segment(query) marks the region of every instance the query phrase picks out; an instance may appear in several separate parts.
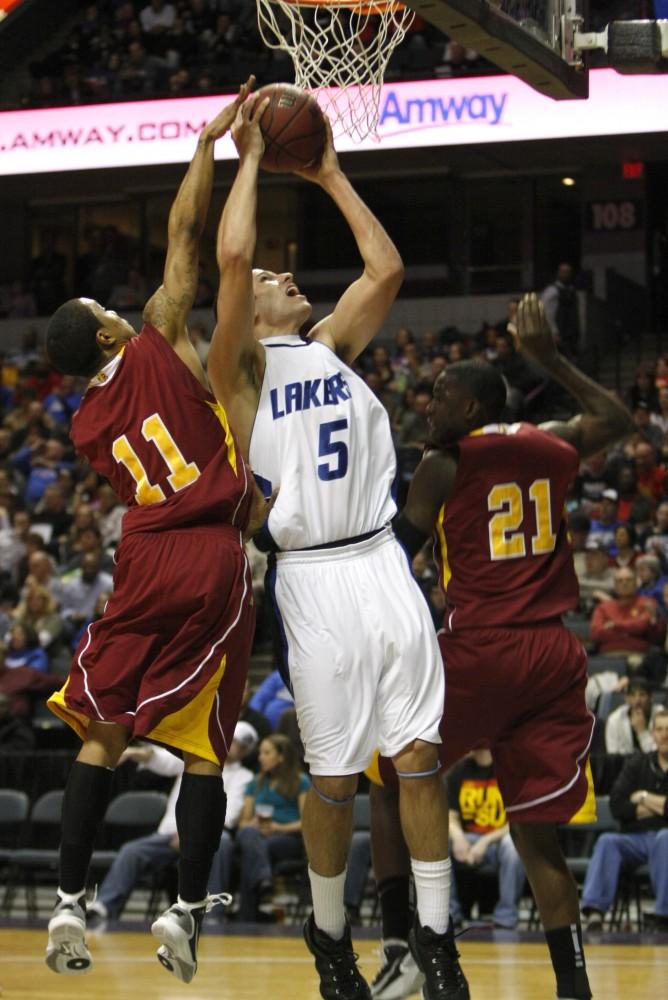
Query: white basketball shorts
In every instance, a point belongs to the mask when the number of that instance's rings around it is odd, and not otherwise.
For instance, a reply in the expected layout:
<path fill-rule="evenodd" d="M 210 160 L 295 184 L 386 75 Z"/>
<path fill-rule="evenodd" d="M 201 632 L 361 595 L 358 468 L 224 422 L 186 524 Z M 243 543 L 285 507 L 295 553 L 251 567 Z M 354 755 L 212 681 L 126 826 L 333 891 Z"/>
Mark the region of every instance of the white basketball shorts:
<path fill-rule="evenodd" d="M 439 727 L 444 705 L 444 673 L 435 631 L 425 599 L 411 573 L 407 558 L 389 527 L 370 539 L 336 548 L 278 553 L 273 592 L 306 760 L 312 774 L 340 776 L 364 771 L 375 749 L 391 758 L 416 739 L 440 744 Z"/>

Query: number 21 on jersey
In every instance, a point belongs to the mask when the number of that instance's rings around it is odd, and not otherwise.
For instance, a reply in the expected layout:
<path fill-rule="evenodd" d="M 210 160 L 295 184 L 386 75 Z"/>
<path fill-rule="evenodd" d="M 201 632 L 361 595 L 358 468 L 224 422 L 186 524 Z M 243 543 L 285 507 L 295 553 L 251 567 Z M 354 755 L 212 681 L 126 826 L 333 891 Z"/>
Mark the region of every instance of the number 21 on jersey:
<path fill-rule="evenodd" d="M 555 549 L 557 537 L 552 528 L 552 511 L 549 479 L 535 479 L 528 489 L 528 502 L 533 503 L 535 510 L 536 533 L 529 539 L 523 526 L 525 515 L 525 501 L 521 487 L 515 482 L 497 484 L 490 491 L 487 498 L 488 511 L 495 512 L 489 523 L 490 556 L 493 561 L 526 557 L 529 541 L 532 555 L 543 555 L 551 553 Z"/>

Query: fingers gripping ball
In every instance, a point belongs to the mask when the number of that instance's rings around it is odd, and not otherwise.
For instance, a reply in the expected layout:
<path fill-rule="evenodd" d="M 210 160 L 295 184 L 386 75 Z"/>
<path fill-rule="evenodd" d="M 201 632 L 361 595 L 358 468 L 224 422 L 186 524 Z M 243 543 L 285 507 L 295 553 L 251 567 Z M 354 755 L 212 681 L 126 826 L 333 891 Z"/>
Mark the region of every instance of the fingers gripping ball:
<path fill-rule="evenodd" d="M 260 118 L 260 127 L 265 143 L 265 152 L 260 164 L 262 168 L 269 171 L 288 172 L 317 165 L 322 157 L 326 140 L 326 129 L 324 116 L 316 100 L 309 94 L 292 85 L 278 83 L 265 86 L 258 93 L 259 101 L 269 96 L 270 102 Z"/>

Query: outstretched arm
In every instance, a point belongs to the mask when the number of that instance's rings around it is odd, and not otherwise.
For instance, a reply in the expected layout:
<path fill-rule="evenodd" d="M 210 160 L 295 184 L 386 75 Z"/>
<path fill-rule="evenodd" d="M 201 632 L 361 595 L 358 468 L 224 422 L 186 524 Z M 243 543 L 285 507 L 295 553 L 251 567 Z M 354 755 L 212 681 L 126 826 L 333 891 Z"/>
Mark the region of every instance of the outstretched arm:
<path fill-rule="evenodd" d="M 144 307 L 144 321 L 152 324 L 167 339 L 200 380 L 205 380 L 201 365 L 188 337 L 186 319 L 194 301 L 198 281 L 199 241 L 204 227 L 209 206 L 213 182 L 215 142 L 229 130 L 239 107 L 250 91 L 253 81 L 252 77 L 241 87 L 238 97 L 203 129 L 198 140 L 195 153 L 179 189 L 169 214 L 167 253 L 162 284 Z"/>
<path fill-rule="evenodd" d="M 539 365 L 574 397 L 583 409 L 583 413 L 566 422 L 552 422 L 541 425 L 545 429 L 571 443 L 583 458 L 591 455 L 634 431 L 630 413 L 614 396 L 588 377 L 556 350 L 556 345 L 539 298 L 533 293 L 523 297 L 518 309 L 516 340 L 519 348 L 524 355 Z"/>
<path fill-rule="evenodd" d="M 220 275 L 217 303 L 217 320 L 208 360 L 208 371 L 214 393 L 226 408 L 243 452 L 247 455 L 259 394 L 261 348 L 254 338 L 254 302 L 252 266 L 257 234 L 257 188 L 259 163 L 264 151 L 264 145 L 258 122 L 268 102 L 255 99 L 242 105 L 233 129 L 233 136 L 239 152 L 239 167 L 220 220 L 217 239 L 217 259 Z"/>
<path fill-rule="evenodd" d="M 403 263 L 396 247 L 378 220 L 355 191 L 340 167 L 333 144 L 331 128 L 327 121 L 327 146 L 319 166 L 299 172 L 301 176 L 318 184 L 328 193 L 340 210 L 351 229 L 364 264 L 364 272 L 343 294 L 332 313 L 320 321 L 313 329 L 310 336 L 327 344 L 348 363 L 352 362 L 380 330 L 397 295 L 403 279 Z"/>

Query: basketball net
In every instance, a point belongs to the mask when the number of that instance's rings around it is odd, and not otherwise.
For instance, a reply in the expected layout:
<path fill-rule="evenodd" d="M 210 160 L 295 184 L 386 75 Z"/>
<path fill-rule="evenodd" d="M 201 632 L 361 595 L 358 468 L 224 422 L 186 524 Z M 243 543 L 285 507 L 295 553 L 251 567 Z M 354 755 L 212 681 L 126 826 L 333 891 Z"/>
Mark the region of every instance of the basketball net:
<path fill-rule="evenodd" d="M 330 118 L 335 136 L 343 130 L 357 142 L 376 134 L 382 85 L 387 65 L 395 49 L 404 38 L 414 18 L 414 11 L 393 0 L 366 5 L 358 0 L 257 0 L 259 31 L 267 48 L 283 50 L 289 54 L 294 66 L 296 87 L 316 92 L 320 105 Z"/>

